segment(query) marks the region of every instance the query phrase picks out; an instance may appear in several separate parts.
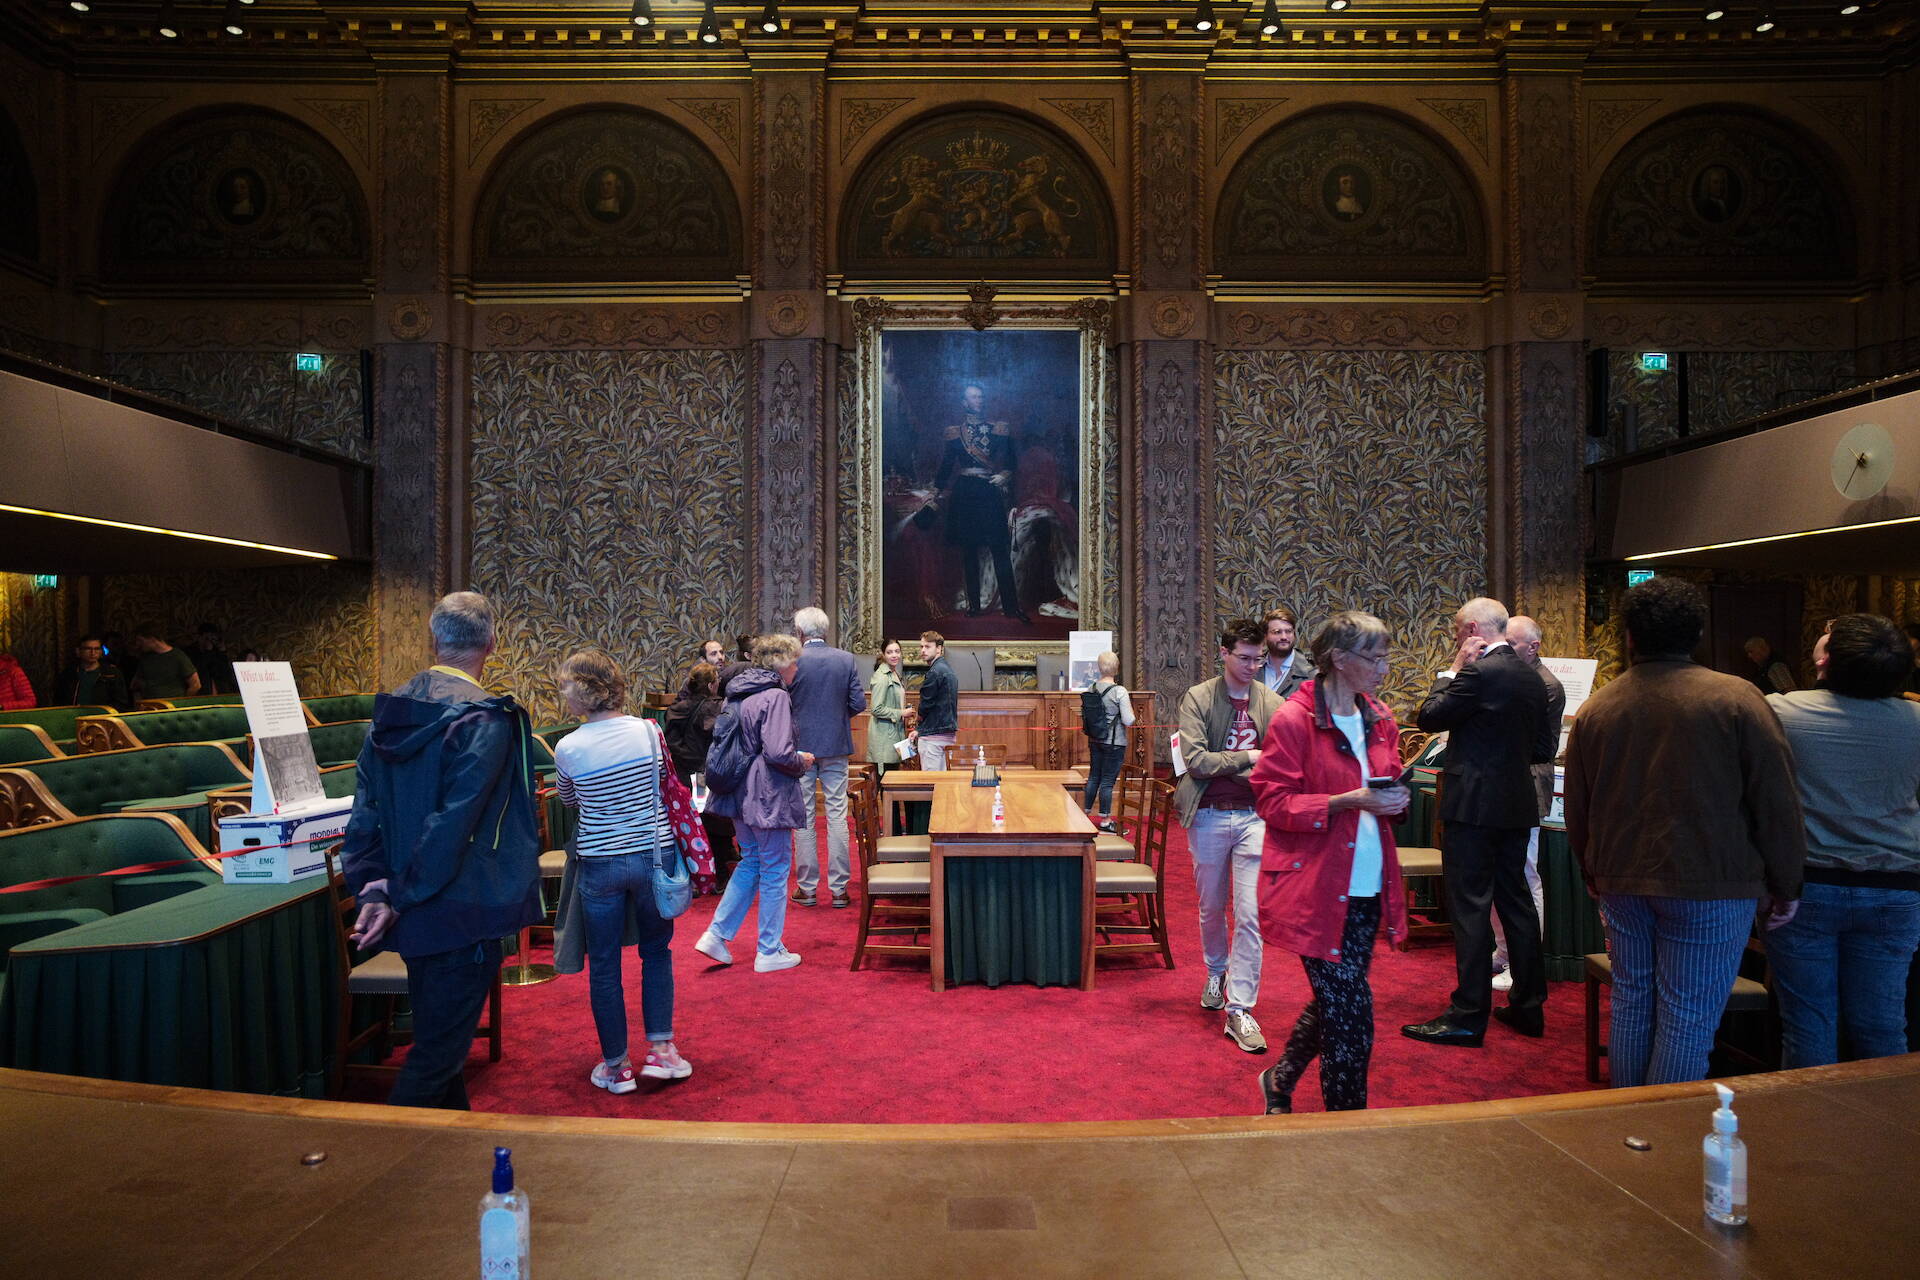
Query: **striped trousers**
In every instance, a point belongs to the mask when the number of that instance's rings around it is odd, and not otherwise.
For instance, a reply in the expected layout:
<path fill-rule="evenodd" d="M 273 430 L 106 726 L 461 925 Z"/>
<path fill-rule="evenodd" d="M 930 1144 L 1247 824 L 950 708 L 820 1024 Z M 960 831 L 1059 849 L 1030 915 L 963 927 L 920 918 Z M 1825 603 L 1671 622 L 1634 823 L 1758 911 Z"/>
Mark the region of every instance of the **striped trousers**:
<path fill-rule="evenodd" d="M 1613 974 L 1608 1062 L 1612 1087 L 1704 1080 L 1710 1051 L 1755 920 L 1756 904 L 1753 899 L 1692 900 L 1668 897 L 1608 894 L 1600 896 Z"/>

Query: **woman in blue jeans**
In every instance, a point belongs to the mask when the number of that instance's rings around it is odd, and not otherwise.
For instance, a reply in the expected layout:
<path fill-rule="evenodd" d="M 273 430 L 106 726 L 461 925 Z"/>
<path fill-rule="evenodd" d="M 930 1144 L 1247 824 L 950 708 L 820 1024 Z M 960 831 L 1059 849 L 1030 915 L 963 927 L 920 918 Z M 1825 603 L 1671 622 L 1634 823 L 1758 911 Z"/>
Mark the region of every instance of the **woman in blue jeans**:
<path fill-rule="evenodd" d="M 1808 853 L 1803 893 L 1796 912 L 1766 935 L 1782 1022 L 1784 1067 L 1825 1065 L 1839 1060 L 1841 1025 L 1857 1060 L 1907 1052 L 1905 1000 L 1908 974 L 1920 936 L 1920 705 L 1899 697 L 1913 668 L 1913 645 L 1893 622 L 1879 615 L 1853 614 L 1835 619 L 1814 649 L 1818 688 L 1768 696 L 1790 743 L 1805 820 Z"/>
<path fill-rule="evenodd" d="M 755 972 L 773 972 L 797 967 L 802 958 L 785 947 L 783 935 L 794 831 L 808 820 L 799 776 L 815 763 L 813 754 L 794 749 L 788 690 L 799 665 L 800 641 L 791 635 L 771 634 L 754 638 L 749 669 L 734 676 L 727 686 L 726 704 L 738 717 L 754 759 L 742 784 L 733 791 L 711 795 L 707 811 L 734 819 L 740 858 L 710 925 L 694 948 L 721 965 L 733 963 L 727 943 L 735 937 L 756 897 L 759 903 Z"/>
<path fill-rule="evenodd" d="M 602 1054 L 590 1073 L 591 1084 L 619 1095 L 636 1090 L 638 1080 L 628 1052 L 628 1022 L 621 968 L 621 947 L 634 941 L 642 962 L 642 1013 L 648 1049 L 638 1075 L 665 1080 L 685 1079 L 693 1069 L 675 1047 L 673 1027 L 672 921 L 658 916 L 652 883 L 656 861 L 678 855 L 663 792 L 663 771 L 671 766 L 662 734 L 654 724 L 624 713 L 628 687 L 619 666 L 604 652 L 586 651 L 569 656 L 557 671 L 558 689 L 569 712 L 583 723 L 556 746 L 558 797 L 580 811 L 570 877 L 563 889 L 562 921 L 577 913 L 585 931 L 591 1005 Z M 564 901 L 570 890 L 578 895 L 573 908 Z"/>

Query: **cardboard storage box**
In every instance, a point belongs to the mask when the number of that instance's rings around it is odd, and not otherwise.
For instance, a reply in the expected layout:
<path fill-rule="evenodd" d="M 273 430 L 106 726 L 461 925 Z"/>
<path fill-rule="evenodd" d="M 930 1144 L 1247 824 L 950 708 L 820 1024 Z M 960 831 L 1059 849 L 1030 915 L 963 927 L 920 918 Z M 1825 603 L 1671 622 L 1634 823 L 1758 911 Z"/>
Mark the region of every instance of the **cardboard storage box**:
<path fill-rule="evenodd" d="M 325 800 L 276 814 L 236 815 L 219 819 L 219 850 L 222 854 L 257 846 L 263 851 L 221 859 L 222 878 L 226 883 L 285 884 L 325 873 L 326 865 L 325 850 L 341 837 L 352 811 L 352 797 Z"/>

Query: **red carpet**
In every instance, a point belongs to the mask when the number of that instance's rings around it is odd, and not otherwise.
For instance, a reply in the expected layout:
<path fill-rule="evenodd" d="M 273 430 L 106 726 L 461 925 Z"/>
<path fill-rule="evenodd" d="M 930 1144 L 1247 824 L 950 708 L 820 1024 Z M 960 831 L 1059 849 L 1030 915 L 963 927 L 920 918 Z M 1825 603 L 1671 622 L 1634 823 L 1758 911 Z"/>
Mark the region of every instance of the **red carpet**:
<path fill-rule="evenodd" d="M 505 989 L 504 1060 L 488 1065 L 478 1045 L 468 1083 L 474 1108 L 499 1112 L 730 1121 L 934 1123 L 1105 1120 L 1249 1114 L 1261 1110 L 1256 1075 L 1277 1056 L 1309 991 L 1297 957 L 1268 948 L 1257 1016 L 1272 1047 L 1266 1055 L 1246 1055 L 1222 1034 L 1222 1015 L 1197 1007 L 1204 978 L 1190 862 L 1177 824 L 1167 872 L 1176 970 L 1141 956 L 1102 961 L 1093 990 L 964 987 L 933 994 L 924 964 L 882 958 L 856 974 L 848 969 L 858 910 L 790 905 L 785 939 L 805 963 L 781 974 L 752 972 L 752 913 L 733 949 L 740 959 L 731 969 L 713 966 L 691 948 L 719 900 L 704 897 L 676 924 L 677 1041 L 695 1073 L 673 1084 L 643 1080 L 637 1093 L 614 1098 L 586 1081 L 598 1054 L 583 972 L 539 986 Z M 1381 946 L 1373 964 L 1377 1033 L 1371 1073 L 1371 1106 L 1382 1107 L 1486 1100 L 1584 1089 L 1580 984 L 1555 983 L 1547 1008 L 1548 1035 L 1531 1041 L 1493 1023 L 1482 1050 L 1435 1048 L 1405 1039 L 1398 1028 L 1442 1012 L 1453 984 L 1452 948 L 1442 939 L 1401 954 Z M 626 981 L 634 1046 L 641 1046 L 638 960 L 628 951 Z M 1296 1093 L 1296 1111 L 1321 1110 L 1316 1065 Z"/>

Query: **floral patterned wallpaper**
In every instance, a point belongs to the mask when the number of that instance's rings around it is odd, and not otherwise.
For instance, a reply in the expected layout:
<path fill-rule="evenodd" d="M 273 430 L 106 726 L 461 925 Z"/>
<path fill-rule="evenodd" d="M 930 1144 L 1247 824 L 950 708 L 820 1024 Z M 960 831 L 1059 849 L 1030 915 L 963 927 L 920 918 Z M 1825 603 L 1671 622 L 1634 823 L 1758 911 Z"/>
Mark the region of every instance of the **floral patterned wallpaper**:
<path fill-rule="evenodd" d="M 117 575 L 102 577 L 103 629 L 126 633 L 148 621 L 162 621 L 176 645 L 189 642 L 203 621 L 221 627 L 226 651 L 237 659 L 248 648 L 261 650 L 267 659 L 290 662 L 303 697 L 374 691 L 377 687 L 369 567 L 362 565 L 330 564 L 147 575 Z"/>
<path fill-rule="evenodd" d="M 593 645 L 609 651 L 626 669 L 635 696 L 677 686 L 701 639 L 733 635 L 749 613 L 745 442 L 749 389 L 746 357 L 739 351 L 646 350 L 476 354 L 473 359 L 471 429 L 472 587 L 491 596 L 499 613 L 499 647 L 490 676 L 528 705 L 539 723 L 561 716 L 550 671 L 573 648 Z"/>
<path fill-rule="evenodd" d="M 1741 352 L 1708 351 L 1689 354 L 1689 432 L 1702 434 L 1854 385 L 1858 381 L 1852 351 L 1797 351 Z M 1637 351 L 1609 351 L 1609 451 L 1619 453 L 1671 443 L 1678 438 L 1678 372 L 1641 370 Z M 1631 443 L 1626 429 L 1630 412 L 1636 420 Z"/>
<path fill-rule="evenodd" d="M 1253 616 L 1282 603 L 1298 613 L 1305 636 L 1331 611 L 1354 607 L 1378 614 L 1394 633 L 1394 661 L 1381 696 L 1407 716 L 1427 690 L 1430 673 L 1449 650 L 1450 618 L 1458 603 L 1484 590 L 1486 566 L 1481 533 L 1487 525 L 1484 362 L 1477 352 L 1239 351 L 1217 353 L 1214 513 L 1215 606 L 1218 617 Z"/>
<path fill-rule="evenodd" d="M 20 662 L 41 705 L 52 703 L 54 679 L 70 657 L 71 639 L 65 633 L 67 579 L 61 579 L 61 585 L 53 588 L 35 587 L 32 574 L 0 573 L 0 653 L 10 653 Z"/>
<path fill-rule="evenodd" d="M 360 377 L 357 357 L 342 353 L 327 354 L 321 374 L 296 373 L 289 351 L 208 351 L 180 352 L 122 352 L 107 355 L 103 377 L 262 432 L 362 461 L 371 461 L 371 444 L 363 435 Z"/>

